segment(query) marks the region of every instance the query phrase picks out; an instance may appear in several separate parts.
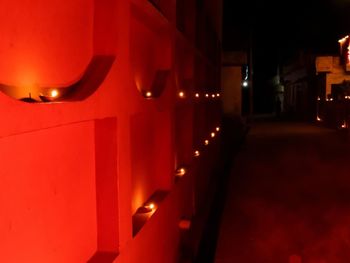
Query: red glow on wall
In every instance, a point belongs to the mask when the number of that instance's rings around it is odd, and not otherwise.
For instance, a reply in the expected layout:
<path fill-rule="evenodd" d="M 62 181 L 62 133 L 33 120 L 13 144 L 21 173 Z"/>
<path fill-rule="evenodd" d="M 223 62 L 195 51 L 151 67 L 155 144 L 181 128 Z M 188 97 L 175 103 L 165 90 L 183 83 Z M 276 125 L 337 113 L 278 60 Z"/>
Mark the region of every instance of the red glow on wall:
<path fill-rule="evenodd" d="M 208 58 L 205 50 L 199 51 L 192 42 L 195 37 L 195 9 L 193 3 L 182 3 L 191 16 L 185 22 L 187 36 L 175 29 L 176 1 L 162 1 L 163 14 L 146 0 L 91 0 L 15 1 L 5 0 L 0 2 L 0 105 L 0 157 L 2 182 L 0 186 L 0 227 L 1 245 L 0 262 L 12 263 L 25 262 L 69 262 L 161 263 L 165 262 L 174 263 L 178 259 L 181 239 L 177 223 L 184 217 L 189 218 L 193 216 L 208 188 L 209 173 L 213 167 L 215 152 L 218 144 L 213 140 L 208 147 L 202 148 L 204 140 L 219 122 L 220 104 L 213 101 L 192 100 L 194 94 L 216 93 L 220 84 L 211 82 L 207 69 L 220 67 Z M 133 237 L 133 214 L 158 192 L 166 193 L 156 205 L 152 215 Z M 175 183 L 174 171 L 181 165 L 187 169 L 185 175 Z M 44 103 L 25 103 L 19 99 L 27 97 Z M 41 92 L 47 101 L 39 100 Z M 179 100 L 179 91 L 183 91 L 183 97 Z M 199 175 L 199 163 L 204 171 Z M 212 91 L 206 83 L 211 83 Z"/>
<path fill-rule="evenodd" d="M 74 82 L 82 73 L 91 59 L 92 53 L 93 21 L 92 17 L 93 9 L 93 1 L 85 1 L 81 0 L 69 1 L 62 1 L 58 0 L 48 1 L 39 0 L 29 1 L 23 1 L 19 4 L 15 1 L 6 0 L 0 2 L 0 18 L 1 16 L 0 31 L 1 38 L 0 45 L 0 52 L 1 56 L 0 67 L 0 83 L 22 87 L 17 92 L 21 93 L 21 96 L 38 86 L 56 86 L 65 85 Z"/>

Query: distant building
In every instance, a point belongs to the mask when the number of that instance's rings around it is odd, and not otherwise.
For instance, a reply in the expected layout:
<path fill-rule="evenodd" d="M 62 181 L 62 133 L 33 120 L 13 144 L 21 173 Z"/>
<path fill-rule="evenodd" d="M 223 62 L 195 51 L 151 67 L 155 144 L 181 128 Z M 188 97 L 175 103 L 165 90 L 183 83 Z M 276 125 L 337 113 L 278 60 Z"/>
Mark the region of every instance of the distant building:
<path fill-rule="evenodd" d="M 348 128 L 349 124 L 350 81 L 350 46 L 349 37 L 347 36 L 339 40 L 340 48 L 340 54 L 337 56 L 318 56 L 315 62 L 318 88 L 317 95 L 317 120 L 324 123 L 327 126 L 339 129 Z"/>
<path fill-rule="evenodd" d="M 281 85 L 283 85 L 284 109 L 285 115 L 296 119 L 309 120 L 313 119 L 316 113 L 316 101 L 315 103 L 316 94 L 315 65 L 314 67 L 315 55 L 305 52 L 299 52 L 297 56 L 281 66 Z"/>
<path fill-rule="evenodd" d="M 223 104 L 223 113 L 229 115 L 240 115 L 246 110 L 242 109 L 244 100 L 243 101 L 244 92 L 248 90 L 250 85 L 248 77 L 248 64 L 247 53 L 243 51 L 238 52 L 224 52 L 222 62 L 222 82 Z"/>

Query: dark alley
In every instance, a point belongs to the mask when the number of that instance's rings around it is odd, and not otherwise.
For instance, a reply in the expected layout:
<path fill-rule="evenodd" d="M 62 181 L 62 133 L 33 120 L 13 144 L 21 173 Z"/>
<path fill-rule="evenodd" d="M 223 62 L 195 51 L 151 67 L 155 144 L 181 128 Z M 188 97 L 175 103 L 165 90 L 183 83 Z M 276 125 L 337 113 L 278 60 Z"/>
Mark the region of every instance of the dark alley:
<path fill-rule="evenodd" d="M 262 123 L 256 122 L 252 127 L 242 151 L 235 158 L 228 188 L 228 192 L 217 247 L 215 263 L 230 263 L 234 262 L 255 263 L 278 263 L 282 262 L 297 263 L 346 263 L 350 257 L 350 198 L 349 194 L 350 186 L 350 179 L 348 170 L 350 154 L 349 142 L 347 140 L 347 134 L 309 124 L 295 123 L 280 123 L 276 122 Z"/>

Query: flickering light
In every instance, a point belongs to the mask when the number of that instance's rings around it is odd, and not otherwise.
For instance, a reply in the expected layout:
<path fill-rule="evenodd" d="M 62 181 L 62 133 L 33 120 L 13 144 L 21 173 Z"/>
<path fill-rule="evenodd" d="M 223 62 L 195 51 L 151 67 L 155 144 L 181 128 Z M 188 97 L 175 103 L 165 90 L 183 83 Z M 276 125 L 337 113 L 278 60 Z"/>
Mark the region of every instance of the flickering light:
<path fill-rule="evenodd" d="M 317 121 L 319 121 L 319 122 L 323 120 L 318 116 L 317 117 Z"/>
<path fill-rule="evenodd" d="M 186 168 L 182 167 L 180 168 L 178 168 L 175 173 L 175 175 L 181 177 L 185 175 L 187 171 Z"/>
<path fill-rule="evenodd" d="M 209 140 L 205 140 L 204 143 L 205 145 L 209 145 Z"/>
<path fill-rule="evenodd" d="M 220 97 L 220 94 L 218 93 L 215 95 L 218 97 Z"/>
<path fill-rule="evenodd" d="M 348 96 L 345 96 L 345 99 L 348 99 Z"/>
<path fill-rule="evenodd" d="M 209 95 L 208 92 L 206 95 L 205 93 L 205 97 L 207 97 L 208 99 Z"/>
<path fill-rule="evenodd" d="M 196 157 L 199 157 L 200 155 L 200 153 L 197 149 L 194 153 L 195 158 Z"/>
<path fill-rule="evenodd" d="M 331 101 L 333 101 L 333 98 L 328 99 Z"/>
<path fill-rule="evenodd" d="M 320 97 L 317 97 L 317 100 L 320 101 L 321 100 Z"/>
<path fill-rule="evenodd" d="M 155 204 L 154 203 L 150 203 L 145 206 L 145 207 L 149 209 L 154 210 L 155 208 Z"/>
<path fill-rule="evenodd" d="M 50 94 L 52 98 L 54 98 L 58 96 L 59 92 L 55 89 L 51 90 Z"/>
<path fill-rule="evenodd" d="M 212 139 L 213 138 L 215 137 L 215 133 L 213 131 L 211 134 Z"/>
<path fill-rule="evenodd" d="M 147 91 L 145 94 L 146 97 L 149 98 L 152 96 L 152 92 L 151 91 Z"/>
<path fill-rule="evenodd" d="M 184 98 L 185 94 L 183 91 L 180 91 L 178 95 L 179 95 L 180 98 Z"/>
<path fill-rule="evenodd" d="M 216 127 L 216 131 L 219 132 L 220 131 L 220 127 Z"/>
<path fill-rule="evenodd" d="M 347 127 L 346 122 L 345 120 L 341 126 L 341 128 L 346 128 Z"/>
<path fill-rule="evenodd" d="M 199 98 L 199 93 L 196 93 L 195 96 L 197 98 Z"/>
<path fill-rule="evenodd" d="M 215 98 L 215 94 L 212 94 L 212 98 Z"/>
<path fill-rule="evenodd" d="M 348 38 L 350 37 L 348 35 L 344 37 L 341 39 L 337 41 L 340 43 L 342 43 Z"/>
<path fill-rule="evenodd" d="M 328 97 L 327 99 L 326 97 L 326 101 L 329 101 Z"/>
<path fill-rule="evenodd" d="M 248 88 L 248 80 L 247 82 L 246 80 L 242 82 L 242 86 L 246 88 L 247 86 Z"/>

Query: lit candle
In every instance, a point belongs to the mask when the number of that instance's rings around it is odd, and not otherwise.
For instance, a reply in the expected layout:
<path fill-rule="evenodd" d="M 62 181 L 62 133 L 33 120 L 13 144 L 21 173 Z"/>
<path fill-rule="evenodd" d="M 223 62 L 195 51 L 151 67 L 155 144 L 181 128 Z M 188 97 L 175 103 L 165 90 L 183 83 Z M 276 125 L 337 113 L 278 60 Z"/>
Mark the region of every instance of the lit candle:
<path fill-rule="evenodd" d="M 59 92 L 55 89 L 51 90 L 50 94 L 52 98 L 54 98 L 58 96 Z"/>
<path fill-rule="evenodd" d="M 177 175 L 175 176 L 181 177 L 185 175 L 187 171 L 186 170 L 184 167 L 179 168 L 177 169 L 175 174 Z"/>

